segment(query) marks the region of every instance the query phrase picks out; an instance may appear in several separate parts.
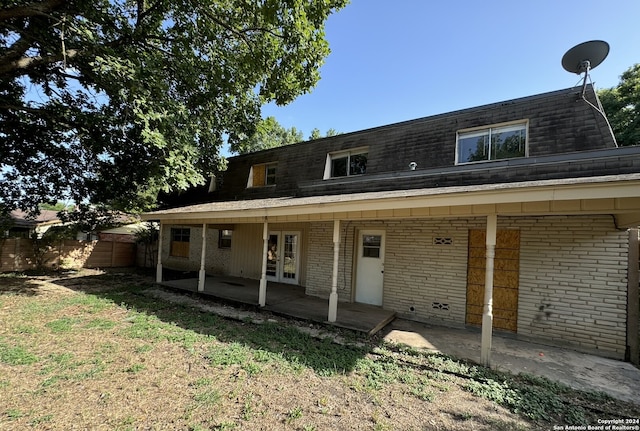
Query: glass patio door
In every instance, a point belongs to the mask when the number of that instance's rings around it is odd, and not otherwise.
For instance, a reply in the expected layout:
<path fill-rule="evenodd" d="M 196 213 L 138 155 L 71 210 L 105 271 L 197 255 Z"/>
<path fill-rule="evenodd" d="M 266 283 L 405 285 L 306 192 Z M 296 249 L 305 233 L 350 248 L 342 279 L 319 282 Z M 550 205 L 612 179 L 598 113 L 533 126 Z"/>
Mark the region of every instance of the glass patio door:
<path fill-rule="evenodd" d="M 266 274 L 268 279 L 272 281 L 294 284 L 298 284 L 299 274 L 299 242 L 300 232 L 278 231 L 273 231 L 269 233 L 268 240 Z"/>

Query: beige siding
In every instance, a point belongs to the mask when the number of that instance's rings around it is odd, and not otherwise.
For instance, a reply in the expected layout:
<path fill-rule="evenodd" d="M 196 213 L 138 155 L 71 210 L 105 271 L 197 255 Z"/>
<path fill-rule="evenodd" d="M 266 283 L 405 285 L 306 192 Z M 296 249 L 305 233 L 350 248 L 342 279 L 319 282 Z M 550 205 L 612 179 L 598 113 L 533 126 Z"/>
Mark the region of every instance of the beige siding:
<path fill-rule="evenodd" d="M 234 228 L 232 240 L 232 246 L 229 270 L 229 274 L 233 276 L 255 279 L 261 278 L 263 243 L 263 224 L 237 224 Z M 299 281 L 300 285 L 305 285 L 306 276 L 308 239 L 308 223 L 274 223 L 268 225 L 269 231 L 291 231 L 300 232 L 300 270 Z"/>
<path fill-rule="evenodd" d="M 263 231 L 263 225 L 255 224 L 239 224 L 235 226 L 232 237 L 232 241 L 230 267 L 230 275 L 240 277 L 255 279 L 259 279 L 261 275 L 263 241 L 262 237 Z"/>
<path fill-rule="evenodd" d="M 200 268 L 200 264 L 202 248 L 202 226 L 198 227 L 182 225 L 163 225 L 163 231 L 162 248 L 163 252 L 162 263 L 165 268 L 183 271 L 198 271 Z M 205 265 L 206 272 L 212 274 L 229 274 L 230 268 L 231 249 L 218 249 L 218 229 L 207 227 L 207 241 Z M 170 256 L 170 232 L 172 227 L 177 228 L 190 228 L 190 234 L 187 257 Z M 235 230 L 232 236 L 232 249 L 235 239 Z"/>

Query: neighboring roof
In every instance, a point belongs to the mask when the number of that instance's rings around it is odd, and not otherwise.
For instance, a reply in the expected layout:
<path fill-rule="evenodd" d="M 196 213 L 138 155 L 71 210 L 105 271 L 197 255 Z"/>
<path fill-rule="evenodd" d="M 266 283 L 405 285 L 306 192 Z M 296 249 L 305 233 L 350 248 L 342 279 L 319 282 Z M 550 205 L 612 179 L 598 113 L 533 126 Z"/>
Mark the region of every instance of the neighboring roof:
<path fill-rule="evenodd" d="M 101 232 L 99 233 L 110 234 L 133 235 L 135 235 L 137 231 L 145 227 L 145 223 L 141 222 L 133 223 L 113 228 L 99 231 Z"/>
<path fill-rule="evenodd" d="M 595 177 L 530 181 L 494 184 L 371 192 L 303 197 L 286 197 L 207 203 L 142 214 L 142 220 L 203 219 L 264 217 L 301 214 L 316 214 L 358 210 L 363 211 L 372 210 L 463 205 L 476 205 L 536 201 L 557 201 L 583 199 L 624 198 L 640 198 L 640 173 Z M 640 202 L 636 202 L 637 208 L 629 208 L 640 212 Z M 590 190 L 590 195 L 580 194 Z"/>
<path fill-rule="evenodd" d="M 58 212 L 54 210 L 41 210 L 39 215 L 34 218 L 29 216 L 25 211 L 15 210 L 11 212 L 11 216 L 14 221 L 14 226 L 22 228 L 32 228 L 39 225 L 44 225 L 62 223 L 59 219 L 57 214 Z"/>

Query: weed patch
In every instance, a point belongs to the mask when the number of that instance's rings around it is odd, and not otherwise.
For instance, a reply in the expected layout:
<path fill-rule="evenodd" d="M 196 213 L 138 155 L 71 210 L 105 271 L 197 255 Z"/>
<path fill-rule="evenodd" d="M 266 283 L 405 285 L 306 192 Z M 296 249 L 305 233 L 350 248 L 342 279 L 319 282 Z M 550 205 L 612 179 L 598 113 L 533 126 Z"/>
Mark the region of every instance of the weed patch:
<path fill-rule="evenodd" d="M 0 340 L 0 362 L 4 363 L 8 365 L 30 365 L 38 361 L 38 357 L 24 348 L 18 345 L 12 346 Z"/>

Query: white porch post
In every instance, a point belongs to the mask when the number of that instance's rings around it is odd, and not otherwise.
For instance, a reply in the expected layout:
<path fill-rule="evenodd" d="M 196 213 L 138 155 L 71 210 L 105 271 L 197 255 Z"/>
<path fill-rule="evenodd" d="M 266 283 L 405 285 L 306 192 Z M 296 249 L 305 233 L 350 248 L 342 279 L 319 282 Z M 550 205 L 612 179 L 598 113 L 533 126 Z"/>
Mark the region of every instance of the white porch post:
<path fill-rule="evenodd" d="M 486 366 L 490 366 L 490 358 L 492 338 L 492 330 L 493 316 L 492 312 L 493 302 L 493 290 L 494 264 L 497 229 L 497 214 L 492 214 L 487 216 L 486 242 L 486 257 L 485 280 L 484 306 L 482 324 L 481 349 L 481 363 Z"/>
<path fill-rule="evenodd" d="M 264 220 L 263 231 L 263 243 L 262 264 L 261 277 L 260 281 L 259 294 L 259 305 L 263 308 L 266 304 L 266 288 L 267 284 L 266 275 L 267 262 L 268 244 L 268 222 L 266 216 Z"/>
<path fill-rule="evenodd" d="M 335 322 L 337 318 L 337 308 L 338 298 L 337 289 L 338 271 L 339 257 L 340 235 L 340 220 L 334 220 L 333 245 L 333 253 L 334 251 L 333 262 L 332 279 L 331 292 L 329 297 L 329 301 L 328 322 Z"/>
<path fill-rule="evenodd" d="M 162 254 L 163 232 L 163 225 L 161 221 L 160 221 L 158 237 L 158 253 L 157 257 L 156 276 L 156 283 L 162 283 L 162 272 L 163 274 L 162 265 Z"/>
<path fill-rule="evenodd" d="M 198 291 L 202 292 L 204 291 L 206 275 L 205 269 L 206 255 L 206 240 L 207 226 L 205 222 L 202 226 L 202 240 L 201 259 L 199 275 L 198 284 Z"/>

